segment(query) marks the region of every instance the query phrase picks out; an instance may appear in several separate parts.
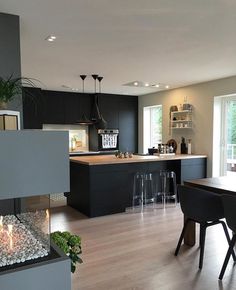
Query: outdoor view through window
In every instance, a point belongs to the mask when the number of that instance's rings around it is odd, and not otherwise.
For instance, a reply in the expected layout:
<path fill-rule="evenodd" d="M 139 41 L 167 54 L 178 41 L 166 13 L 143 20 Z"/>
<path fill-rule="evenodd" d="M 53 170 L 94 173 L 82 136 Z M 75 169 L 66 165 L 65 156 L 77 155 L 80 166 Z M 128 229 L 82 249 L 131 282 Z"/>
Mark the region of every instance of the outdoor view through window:
<path fill-rule="evenodd" d="M 227 172 L 230 171 L 236 172 L 236 99 L 231 99 L 227 101 L 226 127 L 227 133 L 226 131 L 227 141 Z"/>
<path fill-rule="evenodd" d="M 154 106 L 144 107 L 143 114 L 143 143 L 144 145 L 143 152 L 146 153 L 148 152 L 148 148 L 157 147 L 159 143 L 162 143 L 162 105 L 158 105 Z"/>

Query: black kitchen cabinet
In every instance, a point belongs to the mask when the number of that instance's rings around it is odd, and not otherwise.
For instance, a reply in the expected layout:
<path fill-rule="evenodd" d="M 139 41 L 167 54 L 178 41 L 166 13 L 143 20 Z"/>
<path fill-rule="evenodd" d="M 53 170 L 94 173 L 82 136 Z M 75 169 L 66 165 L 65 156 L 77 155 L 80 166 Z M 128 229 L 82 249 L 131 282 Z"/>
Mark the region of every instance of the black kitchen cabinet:
<path fill-rule="evenodd" d="M 108 94 L 102 94 L 98 96 L 98 102 L 100 110 L 101 113 L 103 117 L 107 122 L 107 128 L 110 129 L 115 129 L 119 128 L 119 108 L 120 96 Z"/>
<path fill-rule="evenodd" d="M 87 94 L 71 93 L 63 93 L 64 102 L 65 118 L 65 124 L 74 124 L 81 119 L 84 114 L 88 119 L 90 117 L 91 99 L 92 99 L 91 95 Z"/>
<path fill-rule="evenodd" d="M 93 217 L 122 212 L 124 212 L 127 208 L 132 206 L 132 195 L 133 191 L 132 184 L 133 177 L 136 172 L 146 172 L 159 173 L 160 170 L 175 170 L 176 173 L 177 183 L 180 184 L 190 176 L 185 175 L 187 167 L 192 167 L 191 179 L 202 178 L 206 178 L 206 157 L 192 158 L 188 159 L 187 158 L 175 160 L 170 158 L 158 159 L 155 161 L 148 160 L 140 162 L 133 162 L 129 163 L 129 161 L 115 164 L 111 163 L 101 164 L 91 164 L 84 162 L 78 162 L 72 159 L 70 161 L 70 192 L 67 196 L 67 204 L 88 216 Z"/>
<path fill-rule="evenodd" d="M 40 88 L 24 88 L 22 93 L 23 99 L 23 122 L 24 128 L 31 129 L 42 129 L 43 119 L 43 104 L 44 102 L 42 92 Z"/>
<path fill-rule="evenodd" d="M 43 124 L 74 124 L 81 119 L 83 114 L 88 118 L 94 115 L 94 108 L 95 94 L 88 94 L 67 92 L 51 91 L 32 88 L 28 88 L 29 91 L 36 95 L 37 102 L 30 101 L 26 98 L 23 103 L 23 108 L 24 112 L 23 116 L 25 129 L 41 129 Z M 119 149 L 122 151 L 138 152 L 138 97 L 136 96 L 105 94 L 97 94 L 98 98 L 98 103 L 100 111 L 103 117 L 107 122 L 107 129 L 119 129 Z M 93 126 L 90 126 L 90 140 L 93 138 L 92 134 L 96 135 L 93 137 L 97 139 L 97 132 Z"/>
<path fill-rule="evenodd" d="M 79 106 L 79 99 L 77 94 L 67 93 L 65 91 L 63 98 L 64 96 L 64 101 L 65 119 L 65 124 L 72 124 L 76 122 L 79 118 L 79 114 L 78 110 Z"/>
<path fill-rule="evenodd" d="M 42 118 L 43 124 L 64 124 L 65 117 L 64 102 L 63 94 L 61 92 L 51 91 L 43 91 L 42 102 L 43 110 L 42 114 Z"/>
<path fill-rule="evenodd" d="M 137 152 L 138 150 L 138 101 L 136 97 L 128 96 L 127 96 L 119 102 L 119 127 L 120 131 L 119 138 L 119 146 L 121 151 Z"/>

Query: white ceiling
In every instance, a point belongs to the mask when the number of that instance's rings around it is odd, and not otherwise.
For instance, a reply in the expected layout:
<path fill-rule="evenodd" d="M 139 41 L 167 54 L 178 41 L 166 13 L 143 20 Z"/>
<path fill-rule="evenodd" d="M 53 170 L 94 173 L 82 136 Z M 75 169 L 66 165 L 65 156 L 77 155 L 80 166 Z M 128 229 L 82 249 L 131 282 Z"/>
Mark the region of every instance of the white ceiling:
<path fill-rule="evenodd" d="M 6 0 L 0 0 L 0 12 L 19 15 L 21 26 L 21 40 L 22 76 L 35 78 L 41 81 L 46 89 L 67 90 L 61 85 L 82 89 L 82 82 L 79 75 L 84 73 L 90 76 L 85 81 L 85 92 L 94 92 L 94 84 L 90 74 L 96 73 L 104 77 L 102 84 L 102 92 L 108 93 L 131 94 L 139 95 L 157 91 L 153 88 L 138 88 L 122 85 L 134 81 L 169 84 L 171 88 L 236 75 L 236 39 L 235 35 L 236 19 L 236 0 L 230 0 Z M 57 40 L 52 43 L 45 41 L 45 37 L 52 34 L 57 35 Z"/>

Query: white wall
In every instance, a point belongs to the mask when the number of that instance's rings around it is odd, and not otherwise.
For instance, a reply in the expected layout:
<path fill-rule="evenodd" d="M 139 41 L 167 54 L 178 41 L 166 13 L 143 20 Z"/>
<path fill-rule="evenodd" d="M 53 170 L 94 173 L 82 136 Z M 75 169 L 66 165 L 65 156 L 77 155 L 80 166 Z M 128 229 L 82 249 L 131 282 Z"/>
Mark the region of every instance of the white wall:
<path fill-rule="evenodd" d="M 192 154 L 206 154 L 208 157 L 207 173 L 208 177 L 212 176 L 213 126 L 213 105 L 214 97 L 236 93 L 236 76 L 226 78 L 197 84 L 175 89 L 139 96 L 139 152 L 143 152 L 143 107 L 162 104 L 163 108 L 163 142 L 165 142 L 172 138 L 176 140 L 178 144 L 181 140 L 181 136 L 192 139 Z M 185 96 L 187 99 L 187 103 L 193 104 L 193 130 L 188 129 L 178 130 L 170 132 L 169 127 L 169 112 L 170 106 L 175 105 L 183 104 Z"/>

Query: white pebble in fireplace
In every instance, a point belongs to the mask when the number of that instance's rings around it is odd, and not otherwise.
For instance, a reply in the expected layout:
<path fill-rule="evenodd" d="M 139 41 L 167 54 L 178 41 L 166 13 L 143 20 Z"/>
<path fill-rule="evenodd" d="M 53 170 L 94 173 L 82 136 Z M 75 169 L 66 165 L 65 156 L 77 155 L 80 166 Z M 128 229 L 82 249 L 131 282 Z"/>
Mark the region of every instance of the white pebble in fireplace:
<path fill-rule="evenodd" d="M 41 232 L 39 227 L 38 232 L 34 236 L 34 230 L 30 230 L 30 228 L 27 224 L 20 221 L 16 216 L 12 215 L 8 215 L 4 216 L 0 216 L 0 257 L 1 255 L 0 267 L 11 265 L 18 263 L 23 263 L 26 261 L 37 259 L 48 255 L 50 250 L 45 242 L 46 242 L 47 233 Z M 44 223 L 48 224 L 48 220 L 47 216 L 46 211 L 41 211 L 34 214 L 30 213 L 21 214 L 32 223 L 36 219 L 37 223 L 37 216 L 41 217 L 38 222 L 43 220 L 43 216 L 45 216 Z M 24 221 L 24 219 L 21 220 Z"/>

